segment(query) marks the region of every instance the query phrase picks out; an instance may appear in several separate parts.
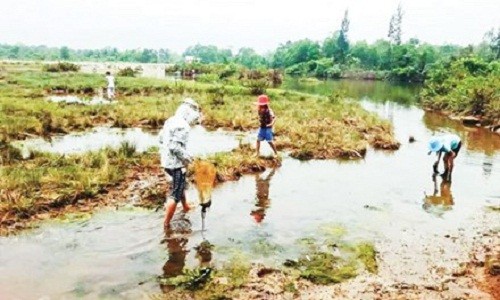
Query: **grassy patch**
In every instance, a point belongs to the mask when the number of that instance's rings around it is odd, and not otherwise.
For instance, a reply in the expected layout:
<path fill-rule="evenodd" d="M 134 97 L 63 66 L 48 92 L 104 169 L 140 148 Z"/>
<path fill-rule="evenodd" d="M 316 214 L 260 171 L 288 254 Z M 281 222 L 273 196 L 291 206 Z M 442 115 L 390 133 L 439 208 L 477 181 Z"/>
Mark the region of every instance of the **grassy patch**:
<path fill-rule="evenodd" d="M 81 155 L 61 156 L 53 154 L 36 153 L 32 159 L 0 166 L 1 175 L 0 186 L 0 218 L 2 226 L 8 226 L 20 219 L 28 219 L 36 214 L 60 208 L 93 198 L 99 194 L 105 192 L 107 187 L 113 186 L 123 179 L 126 171 L 131 167 L 140 163 L 147 166 L 149 161 L 154 160 L 154 154 L 148 153 L 137 155 L 126 145 L 116 150 L 106 149 L 96 152 L 91 152 Z"/>
<path fill-rule="evenodd" d="M 206 158 L 206 160 L 214 164 L 217 169 L 217 180 L 220 182 L 237 179 L 245 174 L 251 174 L 264 171 L 267 168 L 274 168 L 281 165 L 280 159 L 274 158 L 264 158 L 255 156 L 255 150 L 251 148 L 248 144 L 242 144 L 237 148 L 230 152 L 220 152 Z"/>
<path fill-rule="evenodd" d="M 19 70 L 9 65 L 5 72 L 5 77 L 0 83 L 0 136 L 3 140 L 25 138 L 31 135 L 45 135 L 80 130 L 97 125 L 110 124 L 116 127 L 137 127 L 160 128 L 168 117 L 172 115 L 183 97 L 190 96 L 200 102 L 205 117 L 203 125 L 211 129 L 222 128 L 233 130 L 256 130 L 258 126 L 258 119 L 251 88 L 235 85 L 207 84 L 189 81 L 173 82 L 148 78 L 121 77 L 117 79 L 118 100 L 115 105 L 97 106 L 86 106 L 58 103 L 49 103 L 43 99 L 43 95 L 55 93 L 86 95 L 90 96 L 95 94 L 106 85 L 102 75 L 74 73 L 55 73 L 43 72 L 38 69 Z M 399 144 L 394 138 L 390 123 L 382 120 L 374 114 L 367 112 L 356 103 L 339 97 L 324 97 L 269 88 L 268 93 L 271 98 L 271 105 L 278 118 L 274 129 L 278 148 L 291 151 L 291 156 L 300 159 L 325 159 L 338 157 L 353 158 L 364 156 L 368 145 L 383 149 L 397 149 Z"/>

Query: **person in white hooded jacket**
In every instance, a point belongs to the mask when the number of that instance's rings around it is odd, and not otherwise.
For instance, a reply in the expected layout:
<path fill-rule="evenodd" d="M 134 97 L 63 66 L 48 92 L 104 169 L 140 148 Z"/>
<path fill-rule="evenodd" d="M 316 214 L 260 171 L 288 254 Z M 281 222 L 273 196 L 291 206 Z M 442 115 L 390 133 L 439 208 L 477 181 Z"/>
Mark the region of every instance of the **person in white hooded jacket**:
<path fill-rule="evenodd" d="M 188 152 L 186 148 L 188 141 L 190 128 L 201 120 L 201 115 L 199 105 L 192 98 L 185 98 L 177 110 L 175 115 L 166 120 L 162 129 L 159 135 L 160 141 L 160 145 L 161 165 L 172 178 L 171 194 L 167 196 L 164 226 L 169 227 L 178 203 L 181 202 L 186 213 L 190 208 L 186 200 L 185 192 L 186 180 L 186 169 L 189 163 L 194 159 Z"/>

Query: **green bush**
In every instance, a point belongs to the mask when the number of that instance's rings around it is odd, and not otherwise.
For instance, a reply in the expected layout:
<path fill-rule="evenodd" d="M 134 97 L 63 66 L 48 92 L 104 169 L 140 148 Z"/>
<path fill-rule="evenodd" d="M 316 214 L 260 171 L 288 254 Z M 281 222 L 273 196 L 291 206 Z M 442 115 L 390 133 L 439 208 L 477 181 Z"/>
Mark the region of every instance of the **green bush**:
<path fill-rule="evenodd" d="M 76 72 L 80 70 L 80 66 L 72 63 L 66 62 L 59 62 L 55 64 L 47 64 L 43 66 L 43 71 L 50 72 Z"/>
<path fill-rule="evenodd" d="M 446 63 L 437 63 L 429 70 L 427 79 L 424 88 L 421 92 L 420 99 L 423 105 L 432 109 L 448 111 L 460 115 L 476 115 L 481 116 L 490 121 L 496 122 L 500 121 L 500 63 L 496 61 L 488 63 L 475 56 L 465 56 Z"/>
<path fill-rule="evenodd" d="M 131 67 L 128 67 L 121 69 L 117 72 L 117 76 L 128 77 L 135 77 L 138 73 L 138 71 L 131 68 Z"/>

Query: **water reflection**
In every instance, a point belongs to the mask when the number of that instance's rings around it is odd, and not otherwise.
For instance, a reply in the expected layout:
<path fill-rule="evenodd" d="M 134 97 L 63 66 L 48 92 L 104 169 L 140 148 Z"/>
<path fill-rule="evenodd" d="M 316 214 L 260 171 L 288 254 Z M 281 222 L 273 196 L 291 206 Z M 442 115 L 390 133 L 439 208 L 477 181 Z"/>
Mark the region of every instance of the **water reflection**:
<path fill-rule="evenodd" d="M 107 147 L 118 148 L 125 142 L 129 143 L 135 146 L 138 152 L 143 152 L 148 150 L 149 148 L 158 146 L 158 137 L 156 132 L 151 132 L 145 131 L 140 128 L 130 128 L 126 129 L 103 127 L 96 127 L 86 132 L 77 132 L 59 136 L 54 136 L 47 140 L 40 138 L 36 138 L 13 142 L 12 145 L 20 149 L 24 156 L 28 157 L 30 153 L 36 151 L 63 154 L 68 154 L 83 153 L 89 151 L 97 151 Z M 203 126 L 194 126 L 190 134 L 191 138 L 187 146 L 189 151 L 194 155 L 204 155 L 217 152 L 230 151 L 234 149 L 238 146 L 237 133 L 220 131 L 207 131 Z"/>
<path fill-rule="evenodd" d="M 460 136 L 462 140 L 467 144 L 467 149 L 471 151 L 482 152 L 489 156 L 494 155 L 496 151 L 500 151 L 500 136 L 483 128 L 465 126 L 460 122 L 439 114 L 430 112 L 426 112 L 423 117 L 423 122 L 427 128 L 434 132 L 444 132 L 442 131 L 452 132 Z"/>
<path fill-rule="evenodd" d="M 272 168 L 268 174 L 264 176 L 265 172 L 261 174 L 257 174 L 255 177 L 256 185 L 256 196 L 257 200 L 256 205 L 255 203 L 256 208 L 252 210 L 250 214 L 254 219 L 256 223 L 261 223 L 265 217 L 267 208 L 271 207 L 270 206 L 271 200 L 269 197 L 270 182 L 275 173 L 276 169 Z"/>
<path fill-rule="evenodd" d="M 401 84 L 401 85 L 380 81 L 340 80 L 329 80 L 312 83 L 313 84 L 302 81 L 296 78 L 287 77 L 283 85 L 283 88 L 293 90 L 297 90 L 308 93 L 324 95 L 329 95 L 334 91 L 341 91 L 348 97 L 356 99 L 362 99 L 368 96 L 372 102 L 384 102 L 388 100 L 407 106 L 414 104 L 416 102 L 416 98 L 420 89 L 420 85 L 415 85 Z"/>
<path fill-rule="evenodd" d="M 166 245 L 168 254 L 168 258 L 163 267 L 163 278 L 172 278 L 181 275 L 185 275 L 185 270 L 187 258 L 190 251 L 189 246 L 189 237 L 192 237 L 193 232 L 191 222 L 182 215 L 173 225 L 172 228 L 165 232 L 165 238 L 162 243 Z M 192 248 L 195 250 L 195 259 L 198 260 L 198 267 L 207 270 L 211 268 L 212 254 L 213 245 L 204 238 L 200 243 Z M 172 290 L 176 287 L 168 284 L 160 284 L 162 291 L 167 292 Z"/>
<path fill-rule="evenodd" d="M 441 178 L 441 182 L 438 190 L 438 185 L 437 180 L 438 174 L 433 174 L 432 179 L 434 184 L 434 188 L 433 195 L 426 195 L 423 206 L 424 210 L 435 215 L 440 216 L 446 211 L 450 210 L 454 204 L 453 197 L 451 191 L 451 180 L 446 180 L 443 178 Z"/>

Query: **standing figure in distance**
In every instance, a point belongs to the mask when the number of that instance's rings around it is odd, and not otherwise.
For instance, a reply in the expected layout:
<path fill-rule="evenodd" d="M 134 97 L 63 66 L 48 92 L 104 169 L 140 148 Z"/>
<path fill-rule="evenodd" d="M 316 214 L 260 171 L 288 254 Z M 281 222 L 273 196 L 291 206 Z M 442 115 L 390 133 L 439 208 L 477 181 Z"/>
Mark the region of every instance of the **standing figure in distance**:
<path fill-rule="evenodd" d="M 259 156 L 260 154 L 260 145 L 261 141 L 267 141 L 272 149 L 276 157 L 277 155 L 277 151 L 273 141 L 274 140 L 272 128 L 275 122 L 276 118 L 275 113 L 271 110 L 270 105 L 269 97 L 266 95 L 260 95 L 257 100 L 259 120 L 260 125 L 256 145 L 256 155 Z"/>
<path fill-rule="evenodd" d="M 108 71 L 106 72 L 107 88 L 107 97 L 110 101 L 114 100 L 115 96 L 115 79 L 113 75 Z"/>

